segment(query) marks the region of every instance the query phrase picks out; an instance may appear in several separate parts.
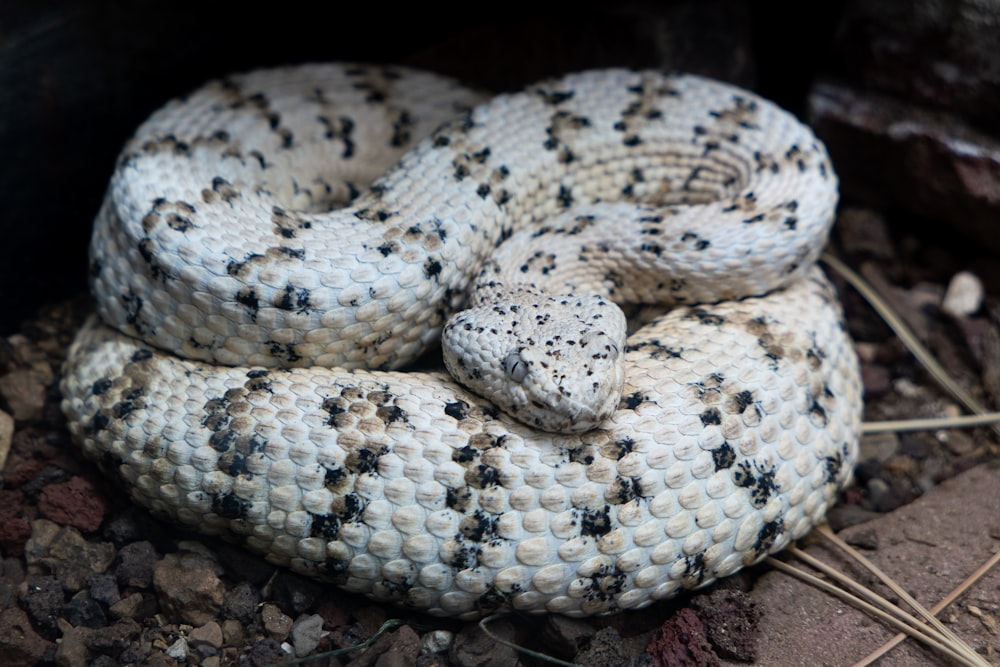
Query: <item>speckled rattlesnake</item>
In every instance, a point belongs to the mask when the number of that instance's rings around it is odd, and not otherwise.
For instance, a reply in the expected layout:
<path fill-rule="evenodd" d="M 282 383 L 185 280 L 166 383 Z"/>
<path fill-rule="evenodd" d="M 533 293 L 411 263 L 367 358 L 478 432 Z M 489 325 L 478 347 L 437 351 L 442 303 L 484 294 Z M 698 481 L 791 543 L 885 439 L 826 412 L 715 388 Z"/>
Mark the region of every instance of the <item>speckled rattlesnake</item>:
<path fill-rule="evenodd" d="M 815 264 L 836 205 L 836 179 L 821 143 L 793 117 L 746 91 L 697 77 L 609 69 L 573 75 L 485 101 L 444 79 L 402 68 L 312 65 L 228 77 L 168 105 L 143 125 L 122 153 L 95 227 L 91 251 L 92 282 L 100 316 L 81 330 L 66 366 L 63 407 L 76 440 L 158 516 L 240 541 L 276 563 L 379 599 L 464 619 L 502 609 L 586 615 L 635 608 L 727 575 L 787 545 L 821 519 L 856 460 L 861 405 L 858 367 L 831 287 Z M 516 386 L 550 359 L 572 359 L 547 388 L 581 433 L 548 433 L 521 423 L 438 372 L 396 372 L 436 341 L 445 318 L 462 306 L 473 281 L 486 311 L 451 324 L 458 344 L 507 328 L 520 342 L 476 342 L 470 357 L 449 360 L 463 382 L 474 382 L 489 351 L 502 381 Z M 597 427 L 582 427 L 572 369 L 591 379 L 601 356 L 625 359 L 623 386 Z M 674 304 L 672 310 L 619 344 L 597 329 L 584 301 L 612 312 L 603 299 Z M 579 294 L 525 302 L 544 279 Z M 570 328 L 549 330 L 549 304 L 569 309 Z M 512 291 L 515 302 L 489 302 L 501 283 Z"/>

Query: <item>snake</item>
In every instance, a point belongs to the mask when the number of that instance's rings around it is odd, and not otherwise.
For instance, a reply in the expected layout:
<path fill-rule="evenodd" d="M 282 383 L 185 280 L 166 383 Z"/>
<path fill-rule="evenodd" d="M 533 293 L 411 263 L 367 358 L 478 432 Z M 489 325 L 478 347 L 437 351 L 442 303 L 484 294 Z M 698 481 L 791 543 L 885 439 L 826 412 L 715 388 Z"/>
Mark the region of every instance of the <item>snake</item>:
<path fill-rule="evenodd" d="M 837 179 L 824 144 L 792 114 L 746 89 L 695 75 L 613 68 L 576 72 L 491 97 L 443 76 L 401 66 L 325 63 L 260 69 L 215 80 L 155 111 L 123 147 L 93 227 L 88 272 L 97 312 L 78 331 L 64 368 L 62 408 L 75 443 L 157 518 L 238 543 L 278 566 L 404 608 L 463 619 L 508 612 L 599 615 L 637 609 L 726 577 L 790 545 L 824 518 L 857 462 L 862 403 L 860 372 L 835 289 L 817 264 L 839 201 Z"/>

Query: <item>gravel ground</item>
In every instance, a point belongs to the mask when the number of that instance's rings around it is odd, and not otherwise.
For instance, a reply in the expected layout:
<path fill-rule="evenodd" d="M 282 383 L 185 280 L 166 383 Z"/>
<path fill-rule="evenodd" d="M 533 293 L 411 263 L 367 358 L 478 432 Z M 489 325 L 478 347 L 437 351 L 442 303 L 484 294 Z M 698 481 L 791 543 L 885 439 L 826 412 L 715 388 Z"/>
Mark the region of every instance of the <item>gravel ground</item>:
<path fill-rule="evenodd" d="M 336 657 L 313 657 L 303 665 L 530 665 L 546 663 L 491 640 L 477 626 L 421 616 L 379 606 L 275 568 L 233 546 L 189 534 L 157 522 L 104 480 L 71 444 L 58 408 L 59 367 L 72 334 L 90 308 L 86 297 L 48 307 L 0 343 L 0 647 L 6 665 L 266 665 L 360 645 L 391 620 L 396 622 L 371 645 Z M 832 625 L 845 608 L 802 586 L 774 594 L 791 580 L 760 565 L 702 592 L 638 612 L 592 620 L 507 617 L 490 623 L 495 635 L 547 655 L 588 665 L 843 664 L 819 640 L 837 627 L 836 645 L 856 645 L 860 657 L 889 634 L 865 617 Z M 1000 393 L 1000 303 L 979 293 L 999 294 L 997 268 L 942 245 L 926 243 L 917 228 L 901 233 L 871 209 L 843 208 L 834 245 L 843 257 L 881 290 L 962 385 L 995 406 Z M 932 489 L 937 508 L 973 503 L 978 496 L 958 493 L 970 485 L 941 483 L 969 470 L 976 494 L 1000 497 L 997 438 L 986 429 L 866 436 L 855 480 L 829 518 L 835 530 L 845 528 L 855 543 L 898 567 L 892 572 L 913 588 L 921 581 L 963 579 L 956 563 L 946 578 L 930 556 L 913 559 L 900 555 L 900 545 L 935 541 L 922 532 L 914 539 L 899 537 L 900 526 L 914 520 L 908 506 Z M 851 289 L 839 284 L 863 366 L 870 420 L 955 415 L 962 411 L 930 382 L 902 346 Z M 1000 588 L 995 577 L 985 589 L 958 602 L 955 619 L 974 616 L 965 637 L 995 664 L 1000 646 L 995 619 L 1000 615 Z M 986 559 L 1000 542 L 996 509 L 992 521 L 973 529 Z M 789 597 L 800 601 L 807 629 L 786 634 Z M 918 650 L 897 664 L 939 664 L 939 657 Z M 964 269 L 973 279 L 955 278 Z"/>

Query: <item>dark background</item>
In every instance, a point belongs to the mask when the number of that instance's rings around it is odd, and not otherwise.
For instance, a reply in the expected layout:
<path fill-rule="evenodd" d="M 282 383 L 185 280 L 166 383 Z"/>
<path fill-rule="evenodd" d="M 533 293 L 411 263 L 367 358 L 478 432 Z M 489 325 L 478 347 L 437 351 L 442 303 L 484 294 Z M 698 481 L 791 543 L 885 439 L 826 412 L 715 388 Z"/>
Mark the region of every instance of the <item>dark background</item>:
<path fill-rule="evenodd" d="M 326 3 L 320 8 L 301 2 L 268 3 L 252 8 L 248 3 L 116 2 L 105 0 L 50 2 L 16 0 L 0 3 L 0 335 L 9 333 L 41 306 L 85 291 L 86 239 L 117 152 L 132 130 L 155 108 L 207 80 L 232 71 L 306 61 L 341 60 L 399 63 L 424 67 L 453 75 L 468 83 L 496 91 L 516 89 L 540 78 L 572 70 L 609 65 L 645 66 L 701 73 L 750 87 L 804 117 L 809 113 L 809 96 L 818 80 L 847 81 L 851 91 L 878 89 L 920 107 L 952 111 L 987 129 L 998 116 L 981 97 L 997 94 L 995 86 L 970 101 L 898 78 L 892 67 L 920 73 L 922 58 L 943 58 L 961 70 L 978 68 L 976 45 L 955 35 L 956 14 L 899 21 L 911 2 L 758 3 L 736 0 L 693 2 L 577 2 L 570 5 L 521 2 L 434 6 L 418 2 L 391 9 L 388 3 Z M 856 137 L 833 126 L 820 131 L 839 140 L 830 148 L 845 184 L 850 185 L 855 167 L 862 174 L 869 194 L 887 190 L 873 185 L 870 156 L 857 165 Z M 889 155 L 875 144 L 876 155 Z"/>

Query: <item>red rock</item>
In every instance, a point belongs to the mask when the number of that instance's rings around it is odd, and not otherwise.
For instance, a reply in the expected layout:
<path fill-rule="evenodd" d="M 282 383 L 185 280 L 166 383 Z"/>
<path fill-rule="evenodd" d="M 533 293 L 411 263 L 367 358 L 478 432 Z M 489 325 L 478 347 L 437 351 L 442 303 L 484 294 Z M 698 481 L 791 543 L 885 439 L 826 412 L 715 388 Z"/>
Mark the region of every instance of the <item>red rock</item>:
<path fill-rule="evenodd" d="M 42 490 L 38 505 L 41 513 L 60 525 L 75 527 L 85 532 L 91 532 L 100 527 L 107 509 L 105 500 L 91 483 L 82 477 L 75 477 L 64 483 L 48 485 Z"/>
<path fill-rule="evenodd" d="M 27 519 L 22 497 L 20 491 L 14 490 L 0 490 L 0 549 L 8 556 L 19 556 L 23 554 L 25 544 L 31 533 L 31 529 Z"/>
<path fill-rule="evenodd" d="M 709 643 L 704 625 L 693 610 L 685 608 L 664 623 L 647 646 L 646 651 L 657 667 L 717 667 L 720 663 Z"/>

